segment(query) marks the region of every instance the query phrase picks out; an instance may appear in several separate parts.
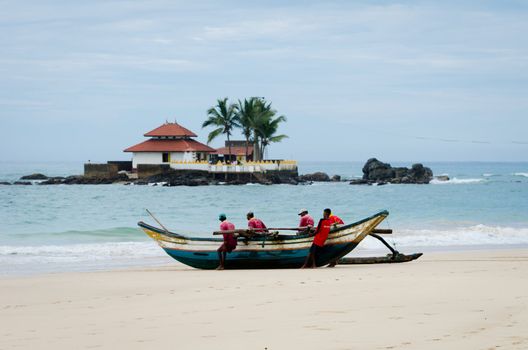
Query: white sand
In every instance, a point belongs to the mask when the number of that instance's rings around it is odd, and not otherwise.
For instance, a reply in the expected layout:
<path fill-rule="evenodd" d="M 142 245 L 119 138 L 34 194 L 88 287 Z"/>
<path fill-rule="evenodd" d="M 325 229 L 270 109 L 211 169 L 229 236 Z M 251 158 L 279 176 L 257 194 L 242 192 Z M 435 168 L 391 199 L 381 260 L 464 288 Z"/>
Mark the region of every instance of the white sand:
<path fill-rule="evenodd" d="M 0 349 L 228 349 L 492 349 L 528 349 L 528 250 L 500 250 L 441 254 L 428 254 L 417 261 L 403 264 L 339 266 L 333 269 L 301 270 L 211 271 L 194 270 L 178 264 L 165 268 L 87 273 L 68 273 L 35 277 L 0 279 Z"/>

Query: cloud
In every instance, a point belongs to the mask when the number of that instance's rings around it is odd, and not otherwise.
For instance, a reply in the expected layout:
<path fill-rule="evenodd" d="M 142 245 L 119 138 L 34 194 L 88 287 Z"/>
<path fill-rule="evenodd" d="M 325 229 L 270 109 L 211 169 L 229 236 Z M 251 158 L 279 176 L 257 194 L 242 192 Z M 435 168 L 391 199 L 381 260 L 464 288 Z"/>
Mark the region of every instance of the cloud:
<path fill-rule="evenodd" d="M 360 127 L 364 130 L 390 127 L 397 133 L 406 128 L 413 134 L 445 140 L 466 139 L 459 134 L 471 128 L 473 140 L 491 140 L 501 131 L 516 140 L 524 140 L 522 131 L 528 127 L 525 116 L 528 88 L 528 43 L 521 34 L 528 31 L 527 8 L 513 3 L 390 1 L 297 1 L 258 3 L 234 0 L 185 2 L 161 0 L 71 2 L 30 0 L 22 2 L 5 1 L 0 22 L 2 55 L 0 59 L 0 99 L 4 124 L 9 120 L 93 118 L 94 124 L 104 124 L 110 119 L 131 118 L 150 127 L 149 118 L 171 115 L 186 116 L 181 122 L 199 125 L 204 112 L 218 97 L 243 98 L 247 96 L 267 96 L 289 119 L 288 126 L 295 130 L 305 127 L 305 121 L 309 121 L 308 133 L 326 128 L 326 123 L 351 121 L 350 128 Z M 302 149 L 308 140 L 290 140 L 288 144 Z M 392 142 L 387 148 L 400 147 Z"/>

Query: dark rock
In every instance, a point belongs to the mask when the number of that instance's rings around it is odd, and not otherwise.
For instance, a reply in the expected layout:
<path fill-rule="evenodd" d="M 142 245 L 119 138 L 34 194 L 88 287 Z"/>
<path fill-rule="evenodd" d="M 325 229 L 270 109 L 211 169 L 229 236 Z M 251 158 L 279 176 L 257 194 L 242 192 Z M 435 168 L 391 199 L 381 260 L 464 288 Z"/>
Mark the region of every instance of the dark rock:
<path fill-rule="evenodd" d="M 114 176 L 85 176 L 77 175 L 65 177 L 50 177 L 38 184 L 43 185 L 53 185 L 57 184 L 76 185 L 90 185 L 120 183 L 127 185 L 133 184 L 138 185 L 145 185 L 150 184 L 154 186 L 204 186 L 216 184 L 239 185 L 250 183 L 256 183 L 268 185 L 273 184 L 290 184 L 295 185 L 299 183 L 297 171 L 272 171 L 265 173 L 238 173 L 220 174 L 210 173 L 206 171 L 192 170 L 175 170 L 169 168 L 163 172 L 144 178 L 132 182 L 125 173 L 118 173 Z M 329 176 L 323 173 L 326 182 L 329 180 Z"/>
<path fill-rule="evenodd" d="M 412 182 L 412 183 L 423 184 L 428 184 L 431 180 L 433 178 L 433 174 L 431 169 L 423 166 L 422 164 L 418 163 L 417 164 L 413 164 L 410 170 L 409 171 L 409 176 Z"/>
<path fill-rule="evenodd" d="M 381 162 L 375 158 L 370 158 L 363 167 L 363 181 L 355 180 L 351 181 L 350 184 L 367 184 L 378 183 L 378 185 L 382 185 L 386 183 L 401 184 L 428 184 L 433 177 L 432 169 L 423 166 L 422 164 L 413 164 L 411 168 L 401 167 L 391 167 L 390 164 Z"/>
<path fill-rule="evenodd" d="M 146 178 L 143 180 L 149 183 L 156 183 L 165 182 L 167 187 L 178 186 L 193 186 L 208 185 L 212 179 L 212 175 L 205 171 L 189 170 L 176 170 L 170 169 L 162 173 L 153 175 Z"/>
<path fill-rule="evenodd" d="M 341 180 L 341 176 L 339 175 L 336 175 L 332 176 L 330 180 L 334 182 L 340 182 Z"/>
<path fill-rule="evenodd" d="M 409 172 L 409 169 L 405 167 L 395 167 L 394 170 L 394 177 L 392 178 L 397 178 L 395 179 L 406 177 L 404 176 L 408 176 Z"/>
<path fill-rule="evenodd" d="M 373 181 L 389 181 L 394 178 L 395 172 L 391 165 L 387 163 L 383 163 L 375 158 L 372 158 L 367 161 L 362 170 L 364 175 L 363 174 L 363 179 Z"/>
<path fill-rule="evenodd" d="M 434 178 L 439 181 L 448 181 L 450 180 L 449 176 L 445 175 L 437 175 L 439 176 L 435 176 Z"/>
<path fill-rule="evenodd" d="M 322 172 L 314 172 L 316 173 L 301 175 L 297 178 L 302 182 L 307 181 L 326 182 L 330 181 L 330 177 L 326 173 Z"/>
<path fill-rule="evenodd" d="M 20 179 L 23 180 L 45 180 L 49 178 L 47 176 L 40 173 L 34 173 L 34 174 L 22 176 Z"/>
<path fill-rule="evenodd" d="M 69 176 L 65 178 L 62 182 L 62 183 L 70 185 L 75 185 L 80 184 L 84 185 L 105 184 L 110 184 L 114 183 L 117 179 L 116 178 L 94 177 L 89 177 L 81 176 L 75 175 L 77 176 Z"/>
<path fill-rule="evenodd" d="M 61 184 L 63 183 L 65 178 L 63 177 L 51 177 L 46 180 L 39 183 L 39 185 L 52 185 Z"/>
<path fill-rule="evenodd" d="M 369 181 L 364 179 L 354 179 L 350 181 L 349 184 L 354 185 L 360 185 L 369 184 Z"/>
<path fill-rule="evenodd" d="M 10 182 L 2 181 L 1 180 L 0 185 L 11 185 L 11 183 Z"/>
<path fill-rule="evenodd" d="M 17 181 L 12 184 L 16 185 L 32 185 L 32 183 L 27 181 Z"/>

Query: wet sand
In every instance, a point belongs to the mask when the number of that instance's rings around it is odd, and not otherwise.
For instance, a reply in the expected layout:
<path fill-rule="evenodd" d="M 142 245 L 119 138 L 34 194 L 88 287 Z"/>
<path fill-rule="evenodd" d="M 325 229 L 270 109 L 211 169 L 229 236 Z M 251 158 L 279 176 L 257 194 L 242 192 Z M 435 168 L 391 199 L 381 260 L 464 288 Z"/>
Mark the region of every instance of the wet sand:
<path fill-rule="evenodd" d="M 428 253 L 415 262 L 396 264 L 339 266 L 333 269 L 323 268 L 312 270 L 204 271 L 191 269 L 175 263 L 166 267 L 83 273 L 64 273 L 49 275 L 0 279 L 0 349 L 142 349 L 163 348 L 192 349 L 489 349 L 528 349 L 528 249 L 502 250 L 444 253 Z"/>

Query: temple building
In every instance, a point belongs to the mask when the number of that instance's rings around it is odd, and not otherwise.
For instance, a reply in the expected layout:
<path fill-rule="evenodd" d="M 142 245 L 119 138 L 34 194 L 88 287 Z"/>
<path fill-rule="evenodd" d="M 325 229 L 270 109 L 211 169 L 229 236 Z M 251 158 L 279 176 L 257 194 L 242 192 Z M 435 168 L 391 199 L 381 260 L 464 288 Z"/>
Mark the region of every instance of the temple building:
<path fill-rule="evenodd" d="M 210 154 L 210 158 L 213 163 L 215 163 L 218 161 L 224 161 L 228 160 L 232 162 L 235 161 L 239 163 L 247 162 L 253 160 L 253 145 L 249 143 L 246 150 L 246 141 L 231 140 L 229 141 L 225 141 L 225 146 L 217 149 L 215 152 Z M 231 153 L 228 151 L 231 150 Z"/>
<path fill-rule="evenodd" d="M 143 135 L 149 139 L 124 150 L 124 152 L 131 152 L 133 156 L 132 159 L 132 167 L 136 169 L 138 164 L 169 164 L 172 162 L 191 162 L 208 161 L 211 153 L 218 151 L 193 139 L 198 136 L 191 131 L 176 123 L 172 123 L 166 122 L 166 123 L 151 131 Z"/>

